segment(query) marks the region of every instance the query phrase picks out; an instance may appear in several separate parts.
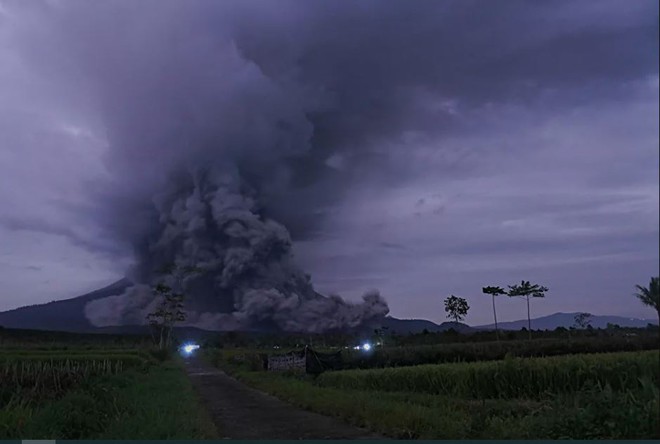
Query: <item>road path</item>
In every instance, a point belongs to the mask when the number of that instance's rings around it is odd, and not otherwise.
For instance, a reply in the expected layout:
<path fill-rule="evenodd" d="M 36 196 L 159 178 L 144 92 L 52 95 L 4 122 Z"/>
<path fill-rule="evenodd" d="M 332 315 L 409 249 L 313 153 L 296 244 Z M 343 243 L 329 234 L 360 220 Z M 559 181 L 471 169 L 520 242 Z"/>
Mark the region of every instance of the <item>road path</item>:
<path fill-rule="evenodd" d="M 299 409 L 276 398 L 247 386 L 197 357 L 191 357 L 186 360 L 186 371 L 199 395 L 202 399 L 219 431 L 222 438 L 231 439 L 383 439 L 367 430 L 354 427 L 333 418 Z"/>

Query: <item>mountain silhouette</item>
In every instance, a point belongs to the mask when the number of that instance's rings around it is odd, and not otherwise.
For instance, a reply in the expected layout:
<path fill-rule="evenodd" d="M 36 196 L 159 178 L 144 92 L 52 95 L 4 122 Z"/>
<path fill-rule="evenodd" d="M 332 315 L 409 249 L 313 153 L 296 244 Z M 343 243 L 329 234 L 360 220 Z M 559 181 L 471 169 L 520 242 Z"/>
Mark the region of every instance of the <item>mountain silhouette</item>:
<path fill-rule="evenodd" d="M 126 279 L 122 279 L 112 284 L 78 297 L 18 308 L 0 313 L 0 325 L 7 328 L 60 331 L 84 333 L 102 332 L 113 333 L 135 333 L 147 331 L 144 326 L 120 326 L 99 328 L 91 324 L 84 314 L 84 307 L 89 301 L 121 294 L 132 284 Z M 423 319 L 403 319 L 387 316 L 379 325 L 386 328 L 389 333 L 404 334 L 416 334 L 426 330 L 431 333 L 446 331 L 452 328 L 462 333 L 494 329 L 494 324 L 484 325 L 472 327 L 462 323 L 446 322 L 439 324 Z M 658 325 L 656 320 L 602 315 L 592 315 L 591 324 L 593 328 L 606 328 L 608 323 L 616 324 L 622 327 L 646 327 L 649 323 Z M 532 330 L 553 330 L 558 327 L 568 328 L 574 325 L 574 318 L 577 313 L 556 313 L 551 315 L 532 319 Z M 514 321 L 497 323 L 501 330 L 519 330 L 527 327 L 527 319 Z"/>

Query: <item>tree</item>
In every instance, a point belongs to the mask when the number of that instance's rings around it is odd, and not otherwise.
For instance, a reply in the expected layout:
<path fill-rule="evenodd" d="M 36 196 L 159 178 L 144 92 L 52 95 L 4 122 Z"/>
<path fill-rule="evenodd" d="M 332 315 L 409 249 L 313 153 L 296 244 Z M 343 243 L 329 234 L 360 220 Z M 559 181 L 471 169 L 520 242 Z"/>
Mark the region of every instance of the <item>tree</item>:
<path fill-rule="evenodd" d="M 447 317 L 452 319 L 456 322 L 459 322 L 464 319 L 470 307 L 465 299 L 452 295 L 445 299 L 444 303 L 445 307 L 445 311 L 448 313 Z"/>
<path fill-rule="evenodd" d="M 379 341 L 381 346 L 383 349 L 385 346 L 385 337 L 389 328 L 390 327 L 384 326 L 380 326 L 382 327 L 374 329 L 374 334 L 378 343 Z"/>
<path fill-rule="evenodd" d="M 499 333 L 497 321 L 495 302 L 495 297 L 497 296 L 506 294 L 506 291 L 500 287 L 492 286 L 482 287 L 482 292 L 485 294 L 490 294 L 492 297 L 492 301 L 494 317 L 495 325 L 496 337 L 499 342 Z"/>
<path fill-rule="evenodd" d="M 548 290 L 548 288 L 537 284 L 532 284 L 528 281 L 523 280 L 519 285 L 509 286 L 508 296 L 513 297 L 522 297 L 526 299 L 527 306 L 528 326 L 528 336 L 531 341 L 531 331 L 530 300 L 530 297 L 543 298 Z"/>
<path fill-rule="evenodd" d="M 634 286 L 637 288 L 638 292 L 634 294 L 642 303 L 656 310 L 658 316 L 659 326 L 660 327 L 660 277 L 652 277 L 649 284 L 648 288 L 638 285 Z"/>
<path fill-rule="evenodd" d="M 152 292 L 160 301 L 155 310 L 147 315 L 146 318 L 153 331 L 157 331 L 158 341 L 154 336 L 154 341 L 158 343 L 158 348 L 162 350 L 169 347 L 171 331 L 176 322 L 180 322 L 186 320 L 186 315 L 183 309 L 183 294 L 173 292 L 172 288 L 164 284 L 157 284 Z"/>
<path fill-rule="evenodd" d="M 591 320 L 592 314 L 586 312 L 582 312 L 575 315 L 574 320 L 574 326 L 577 328 L 586 329 L 591 324 Z"/>
<path fill-rule="evenodd" d="M 163 282 L 158 283 L 153 289 L 153 293 L 159 301 L 154 311 L 147 314 L 146 319 L 151 327 L 154 340 L 160 350 L 169 348 L 171 337 L 171 332 L 175 324 L 186 320 L 186 315 L 184 308 L 184 295 L 182 291 L 184 284 L 184 279 L 190 275 L 202 271 L 199 268 L 190 266 L 184 267 L 178 267 L 175 265 L 167 265 L 160 270 L 165 278 L 174 281 L 174 283 L 180 290 L 178 292 L 171 286 Z"/>

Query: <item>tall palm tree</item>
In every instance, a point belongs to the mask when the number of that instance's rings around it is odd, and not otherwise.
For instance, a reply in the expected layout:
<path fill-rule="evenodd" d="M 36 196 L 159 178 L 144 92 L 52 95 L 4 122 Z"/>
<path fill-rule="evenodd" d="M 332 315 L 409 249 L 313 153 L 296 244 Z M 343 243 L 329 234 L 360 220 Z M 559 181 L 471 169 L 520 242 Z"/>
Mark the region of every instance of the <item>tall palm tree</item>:
<path fill-rule="evenodd" d="M 494 316 L 496 335 L 497 340 L 499 341 L 499 333 L 496 313 L 495 302 L 495 297 L 497 296 L 506 294 L 506 291 L 500 287 L 491 286 L 487 286 L 482 288 L 482 292 L 485 294 L 490 294 L 492 297 L 492 301 Z"/>
<path fill-rule="evenodd" d="M 525 297 L 527 304 L 528 330 L 528 338 L 532 340 L 531 331 L 530 300 L 530 296 L 532 297 L 543 298 L 548 290 L 547 287 L 536 284 L 532 284 L 528 281 L 522 280 L 520 285 L 509 286 L 508 296 L 513 297 Z"/>
<path fill-rule="evenodd" d="M 642 303 L 653 308 L 657 311 L 659 323 L 660 328 L 660 277 L 652 277 L 649 284 L 648 288 L 638 285 L 634 286 L 637 288 L 638 292 L 634 294 Z"/>

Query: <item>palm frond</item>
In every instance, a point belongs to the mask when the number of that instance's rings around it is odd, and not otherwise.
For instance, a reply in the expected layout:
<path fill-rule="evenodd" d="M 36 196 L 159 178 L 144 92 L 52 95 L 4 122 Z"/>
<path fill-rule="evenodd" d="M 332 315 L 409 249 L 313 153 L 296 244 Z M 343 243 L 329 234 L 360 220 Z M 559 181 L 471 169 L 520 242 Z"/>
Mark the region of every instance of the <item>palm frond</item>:
<path fill-rule="evenodd" d="M 660 312 L 660 279 L 657 277 L 652 277 L 650 281 L 648 288 L 640 285 L 635 285 L 635 288 L 639 291 L 633 295 L 638 298 L 642 303 L 655 309 Z"/>

